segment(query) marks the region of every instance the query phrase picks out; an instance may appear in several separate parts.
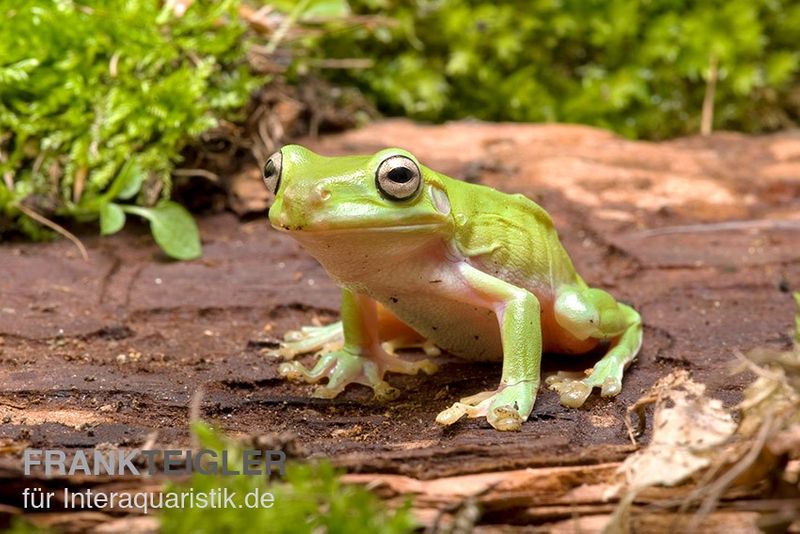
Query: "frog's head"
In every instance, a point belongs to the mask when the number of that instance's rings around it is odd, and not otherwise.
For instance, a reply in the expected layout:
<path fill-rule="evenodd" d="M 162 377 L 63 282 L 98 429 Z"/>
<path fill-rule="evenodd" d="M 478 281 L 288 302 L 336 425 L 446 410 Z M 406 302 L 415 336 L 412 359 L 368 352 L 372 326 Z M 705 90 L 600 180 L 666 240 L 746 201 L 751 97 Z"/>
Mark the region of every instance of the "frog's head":
<path fill-rule="evenodd" d="M 276 196 L 268 217 L 273 227 L 297 235 L 349 231 L 372 232 L 435 233 L 450 225 L 450 204 L 443 187 L 441 175 L 419 164 L 413 155 L 404 150 L 393 148 L 382 150 L 373 155 L 363 156 L 323 157 L 299 145 L 287 145 L 271 156 L 264 166 L 264 180 L 267 187 Z"/>

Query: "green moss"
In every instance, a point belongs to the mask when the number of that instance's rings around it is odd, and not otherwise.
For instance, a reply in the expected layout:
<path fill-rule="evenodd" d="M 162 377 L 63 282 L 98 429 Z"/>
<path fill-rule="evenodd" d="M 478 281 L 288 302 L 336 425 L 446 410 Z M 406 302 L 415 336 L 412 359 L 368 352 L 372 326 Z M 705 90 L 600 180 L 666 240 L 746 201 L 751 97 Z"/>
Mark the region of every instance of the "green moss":
<path fill-rule="evenodd" d="M 245 28 L 238 16 L 238 0 L 195 1 L 182 17 L 173 13 L 167 3 L 154 0 L 11 0 L 0 5 L 0 151 L 0 215 L 12 219 L 26 219 L 16 207 L 21 201 L 47 214 L 95 221 L 109 202 L 119 199 L 147 206 L 170 196 L 170 172 L 185 144 L 225 116 L 232 116 L 244 107 L 250 92 L 262 82 L 250 72 L 245 60 Z M 39 238 L 34 225 L 18 220 L 15 227 Z"/>
<path fill-rule="evenodd" d="M 214 533 L 226 532 L 237 533 L 308 533 L 315 532 L 344 533 L 353 532 L 398 534 L 411 532 L 415 525 L 407 507 L 394 512 L 385 510 L 378 498 L 363 488 L 343 485 L 339 482 L 339 473 L 325 462 L 314 464 L 292 464 L 288 466 L 285 480 L 267 485 L 261 478 L 241 475 L 218 477 L 207 475 L 194 475 L 190 485 L 184 488 L 167 488 L 168 492 L 206 493 L 226 489 L 228 494 L 233 496 L 234 507 L 170 509 L 161 512 L 161 532 L 165 534 Z M 270 508 L 245 506 L 245 495 L 262 495 L 268 491 L 273 497 Z"/>
<path fill-rule="evenodd" d="M 340 30 L 309 38 L 308 46 L 319 58 L 373 58 L 373 68 L 324 72 L 339 83 L 356 83 L 386 112 L 435 121 L 468 117 L 490 120 L 576 122 L 606 127 L 630 137 L 661 138 L 697 133 L 711 64 L 718 63 L 714 127 L 755 132 L 776 129 L 798 119 L 797 89 L 800 78 L 800 4 L 787 0 L 652 0 L 645 2 L 638 0 L 509 0 L 500 2 L 448 0 L 349 0 L 354 13 L 375 16 L 367 26 L 336 22 Z M 313 69 L 314 61 L 296 64 L 300 72 Z"/>
<path fill-rule="evenodd" d="M 17 517 L 12 519 L 10 528 L 5 531 L 6 534 L 54 534 L 52 530 L 38 527 L 31 523 L 21 518 Z"/>
<path fill-rule="evenodd" d="M 393 512 L 388 511 L 377 497 L 365 489 L 357 486 L 341 484 L 338 472 L 326 461 L 307 464 L 291 463 L 287 465 L 285 479 L 267 483 L 264 477 L 239 475 L 219 476 L 195 474 L 187 486 L 166 488 L 166 492 L 191 493 L 196 494 L 224 490 L 234 496 L 235 507 L 170 509 L 160 512 L 162 534 L 233 533 L 257 533 L 268 532 L 278 534 L 325 532 L 332 534 L 353 532 L 395 534 L 412 532 L 416 526 L 407 505 Z M 194 423 L 193 430 L 203 447 L 216 451 L 227 450 L 230 458 L 235 458 L 240 447 L 203 423 Z M 273 498 L 271 507 L 246 507 L 245 496 L 256 491 L 272 493 Z"/>

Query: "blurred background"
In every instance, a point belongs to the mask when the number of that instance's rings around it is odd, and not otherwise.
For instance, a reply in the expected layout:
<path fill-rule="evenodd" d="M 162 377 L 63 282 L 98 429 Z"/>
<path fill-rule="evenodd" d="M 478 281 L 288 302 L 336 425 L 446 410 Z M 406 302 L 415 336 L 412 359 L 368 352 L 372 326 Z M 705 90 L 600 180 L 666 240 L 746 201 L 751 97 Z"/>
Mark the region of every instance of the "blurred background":
<path fill-rule="evenodd" d="M 265 210 L 269 200 L 247 201 L 247 189 L 260 186 L 256 165 L 289 139 L 354 127 L 382 116 L 405 116 L 418 121 L 473 120 L 580 123 L 605 128 L 625 137 L 656 140 L 730 130 L 756 134 L 794 127 L 800 115 L 800 3 L 789 0 L 560 0 L 508 1 L 276 0 L 272 2 L 165 0 L 3 0 L 0 11 L 0 238 L 48 239 L 76 224 L 88 224 L 108 235 L 121 229 L 128 214 L 149 220 L 157 242 L 174 258 L 195 258 L 200 248 L 174 246 L 164 228 L 196 231 L 184 206 L 195 212 L 231 209 L 241 215 Z"/>

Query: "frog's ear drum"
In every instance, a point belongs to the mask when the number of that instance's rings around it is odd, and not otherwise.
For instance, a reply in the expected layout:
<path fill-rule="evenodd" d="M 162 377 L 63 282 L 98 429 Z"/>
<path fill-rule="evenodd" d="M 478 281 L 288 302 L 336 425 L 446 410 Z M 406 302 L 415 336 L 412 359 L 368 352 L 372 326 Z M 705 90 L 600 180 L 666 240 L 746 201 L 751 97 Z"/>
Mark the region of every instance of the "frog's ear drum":
<path fill-rule="evenodd" d="M 395 155 L 387 158 L 381 162 L 376 171 L 376 184 L 382 195 L 391 200 L 399 201 L 411 199 L 419 192 L 422 181 L 421 174 L 416 162 L 404 155 Z"/>
<path fill-rule="evenodd" d="M 279 151 L 273 154 L 266 162 L 263 169 L 263 180 L 268 190 L 273 194 L 276 195 L 280 186 L 282 170 L 282 153 Z"/>

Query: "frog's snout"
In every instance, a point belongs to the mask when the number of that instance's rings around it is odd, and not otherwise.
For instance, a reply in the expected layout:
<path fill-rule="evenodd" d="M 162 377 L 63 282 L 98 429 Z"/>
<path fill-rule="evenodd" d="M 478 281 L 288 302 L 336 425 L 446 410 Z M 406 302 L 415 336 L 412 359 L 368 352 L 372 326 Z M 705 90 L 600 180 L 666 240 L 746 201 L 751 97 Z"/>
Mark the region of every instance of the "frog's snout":
<path fill-rule="evenodd" d="M 289 187 L 283 192 L 279 208 L 276 213 L 272 213 L 270 217 L 272 224 L 284 229 L 291 230 L 301 229 L 306 226 L 308 216 L 318 211 L 332 198 L 332 194 L 328 186 L 323 183 L 319 183 L 309 188 Z"/>
<path fill-rule="evenodd" d="M 319 208 L 324 204 L 331 199 L 332 194 L 328 186 L 324 183 L 319 183 L 309 188 L 287 188 L 283 195 L 284 211 L 296 211 L 299 213 L 306 213 L 311 209 Z"/>

